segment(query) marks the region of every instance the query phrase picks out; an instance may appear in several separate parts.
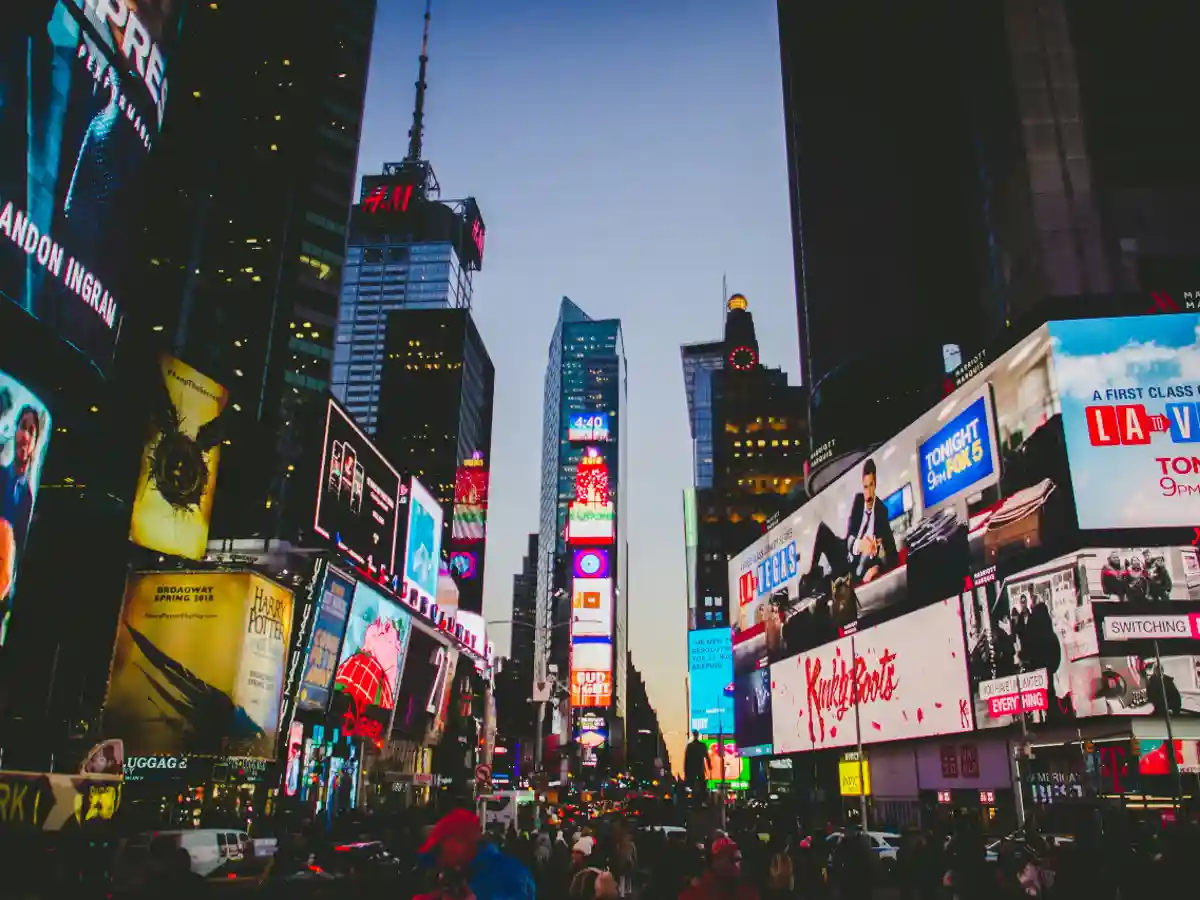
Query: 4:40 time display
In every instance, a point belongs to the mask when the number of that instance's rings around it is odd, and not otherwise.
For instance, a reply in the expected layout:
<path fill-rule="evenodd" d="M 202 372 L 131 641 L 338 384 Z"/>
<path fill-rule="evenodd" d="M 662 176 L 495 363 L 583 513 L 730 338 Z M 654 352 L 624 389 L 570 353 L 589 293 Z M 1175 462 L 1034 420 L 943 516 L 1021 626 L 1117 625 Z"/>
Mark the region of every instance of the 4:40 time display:
<path fill-rule="evenodd" d="M 795 542 L 790 542 L 759 562 L 756 568 L 756 593 L 761 596 L 775 591 L 798 574 L 799 556 Z"/>

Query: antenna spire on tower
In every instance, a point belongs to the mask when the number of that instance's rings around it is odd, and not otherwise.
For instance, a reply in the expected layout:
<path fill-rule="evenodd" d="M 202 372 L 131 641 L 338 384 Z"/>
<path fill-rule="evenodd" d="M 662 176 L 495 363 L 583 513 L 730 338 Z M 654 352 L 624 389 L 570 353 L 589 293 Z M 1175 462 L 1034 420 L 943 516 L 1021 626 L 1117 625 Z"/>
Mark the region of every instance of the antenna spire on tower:
<path fill-rule="evenodd" d="M 427 85 L 425 80 L 428 60 L 428 41 L 431 16 L 431 0 L 426 0 L 424 19 L 424 27 L 419 65 L 419 73 L 416 85 L 416 94 L 412 125 L 409 132 L 409 147 L 406 160 L 419 161 L 422 155 L 424 102 Z"/>

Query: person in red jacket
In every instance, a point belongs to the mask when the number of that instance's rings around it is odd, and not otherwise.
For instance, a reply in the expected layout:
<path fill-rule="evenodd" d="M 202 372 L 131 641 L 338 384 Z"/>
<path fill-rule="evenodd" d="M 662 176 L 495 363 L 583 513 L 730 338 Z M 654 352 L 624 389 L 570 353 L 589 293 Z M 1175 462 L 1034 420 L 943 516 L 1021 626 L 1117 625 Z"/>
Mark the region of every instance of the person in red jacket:
<path fill-rule="evenodd" d="M 699 880 L 680 894 L 679 900 L 759 900 L 758 890 L 742 878 L 742 854 L 737 844 L 727 836 L 716 839 L 711 849 L 709 866 Z"/>

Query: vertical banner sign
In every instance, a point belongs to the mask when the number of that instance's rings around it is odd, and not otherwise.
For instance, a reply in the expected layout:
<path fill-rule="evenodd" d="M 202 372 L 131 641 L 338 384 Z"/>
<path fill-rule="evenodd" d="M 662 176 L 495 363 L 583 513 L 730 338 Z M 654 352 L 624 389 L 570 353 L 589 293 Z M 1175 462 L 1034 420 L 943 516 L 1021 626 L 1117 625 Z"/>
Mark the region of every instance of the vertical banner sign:
<path fill-rule="evenodd" d="M 291 651 L 289 655 L 282 702 L 283 707 L 280 719 L 282 726 L 281 730 L 288 730 L 293 722 L 297 706 L 304 661 L 309 654 L 317 615 L 316 607 L 319 603 L 318 593 L 323 582 L 328 563 L 323 559 L 318 559 L 307 587 L 305 598 L 299 611 L 299 622 L 293 633 Z"/>
<path fill-rule="evenodd" d="M 144 449 L 134 501 L 130 537 L 134 543 L 159 552 L 198 560 L 205 555 L 219 460 L 221 436 L 221 416 L 229 399 L 226 388 L 179 360 L 163 354 L 158 361 L 162 380 L 154 384 L 154 407 L 151 433 Z"/>

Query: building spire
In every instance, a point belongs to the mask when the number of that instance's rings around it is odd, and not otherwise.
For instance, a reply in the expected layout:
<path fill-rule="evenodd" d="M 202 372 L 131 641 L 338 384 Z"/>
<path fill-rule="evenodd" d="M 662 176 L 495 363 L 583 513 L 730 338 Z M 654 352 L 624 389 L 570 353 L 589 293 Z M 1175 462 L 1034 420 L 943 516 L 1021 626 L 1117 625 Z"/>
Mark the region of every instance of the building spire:
<path fill-rule="evenodd" d="M 406 161 L 420 161 L 422 153 L 424 104 L 427 85 L 425 80 L 428 60 L 428 41 L 431 16 L 431 0 L 426 0 L 423 37 L 419 62 L 419 72 L 416 84 L 416 92 L 412 126 L 409 132 L 409 147 Z"/>

